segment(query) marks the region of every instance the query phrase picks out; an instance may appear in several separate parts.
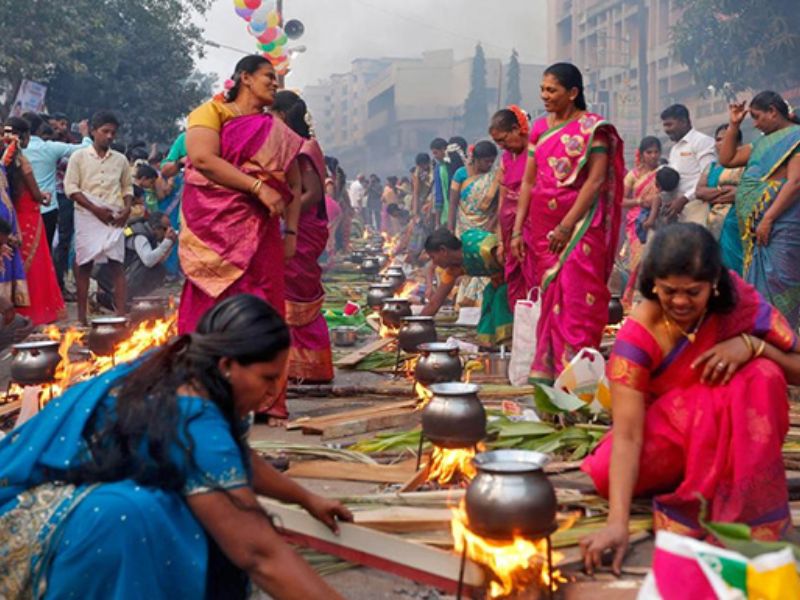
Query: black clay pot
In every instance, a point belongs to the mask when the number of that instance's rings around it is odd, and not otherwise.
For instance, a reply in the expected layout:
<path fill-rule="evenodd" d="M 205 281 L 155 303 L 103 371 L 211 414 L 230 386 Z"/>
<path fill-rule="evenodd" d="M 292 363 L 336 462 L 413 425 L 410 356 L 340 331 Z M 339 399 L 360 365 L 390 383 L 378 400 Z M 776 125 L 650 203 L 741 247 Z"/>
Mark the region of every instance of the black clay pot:
<path fill-rule="evenodd" d="M 354 250 L 351 254 L 349 258 L 350 262 L 360 265 L 363 261 L 365 257 L 365 252 L 358 250 Z"/>
<path fill-rule="evenodd" d="M 620 297 L 613 296 L 609 302 L 608 313 L 608 325 L 615 325 L 621 322 L 624 317 L 624 312 L 622 303 Z"/>
<path fill-rule="evenodd" d="M 368 306 L 373 309 L 378 310 L 382 307 L 385 301 L 392 297 L 394 292 L 393 287 L 389 284 L 378 283 L 370 285 L 368 289 L 366 301 Z"/>
<path fill-rule="evenodd" d="M 114 352 L 115 347 L 128 336 L 128 320 L 124 317 L 102 317 L 91 320 L 91 328 L 88 339 L 88 347 L 95 355 L 102 356 L 111 356 Z"/>
<path fill-rule="evenodd" d="M 478 385 L 456 382 L 434 384 L 429 388 L 433 395 L 422 411 L 422 429 L 425 437 L 437 446 L 444 448 L 467 448 L 473 446 L 486 436 L 486 412 L 478 396 Z"/>
<path fill-rule="evenodd" d="M 458 382 L 461 378 L 463 371 L 463 366 L 460 359 L 458 346 L 454 344 L 442 343 L 426 343 L 418 346 L 420 356 L 416 364 L 414 374 L 415 380 L 425 386 L 429 386 L 436 383 L 453 382 Z"/>
<path fill-rule="evenodd" d="M 46 340 L 16 344 L 12 346 L 12 361 L 10 367 L 11 380 L 20 385 L 43 385 L 54 381 L 57 367 L 61 360 L 59 353 L 60 341 Z"/>
<path fill-rule="evenodd" d="M 367 275 L 376 275 L 379 271 L 381 266 L 379 261 L 376 257 L 370 256 L 366 256 L 361 263 L 360 268 L 362 274 Z"/>
<path fill-rule="evenodd" d="M 395 298 L 388 298 L 382 306 L 380 313 L 382 323 L 387 327 L 394 329 L 398 329 L 401 327 L 403 318 L 412 316 L 412 311 L 409 300 L 405 298 Z"/>
<path fill-rule="evenodd" d="M 132 323 L 137 324 L 146 321 L 153 321 L 166 318 L 168 304 L 168 299 L 163 297 L 149 296 L 147 297 L 136 297 L 132 300 L 130 312 L 130 319 Z"/>
<path fill-rule="evenodd" d="M 429 343 L 436 342 L 438 338 L 433 318 L 429 316 L 413 316 L 403 318 L 401 328 L 398 335 L 398 342 L 402 350 L 409 353 L 416 353 L 419 345 Z"/>
<path fill-rule="evenodd" d="M 522 450 L 499 450 L 480 454 L 473 459 L 477 474 L 466 490 L 465 505 L 470 530 L 482 537 L 500 540 L 511 540 L 515 535 L 531 539 L 537 539 L 551 534 L 556 528 L 556 514 L 557 506 L 554 488 L 544 472 L 543 467 L 549 460 L 547 456 L 541 453 Z"/>

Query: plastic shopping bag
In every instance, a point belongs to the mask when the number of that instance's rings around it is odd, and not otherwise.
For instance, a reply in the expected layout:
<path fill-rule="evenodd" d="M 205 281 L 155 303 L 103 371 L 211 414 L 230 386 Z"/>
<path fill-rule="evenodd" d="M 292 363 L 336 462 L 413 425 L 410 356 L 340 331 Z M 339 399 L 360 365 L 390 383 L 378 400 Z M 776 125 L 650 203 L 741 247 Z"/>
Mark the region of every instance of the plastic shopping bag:
<path fill-rule="evenodd" d="M 512 342 L 512 351 L 509 366 L 508 375 L 510 383 L 515 386 L 522 386 L 527 384 L 530 371 L 537 345 L 536 331 L 541 312 L 541 306 L 540 297 L 537 289 L 536 293 L 537 301 L 530 300 L 530 293 L 527 300 L 517 300 L 514 310 L 514 322 Z"/>
<path fill-rule="evenodd" d="M 605 373 L 605 359 L 595 348 L 584 348 L 577 353 L 555 381 L 554 387 L 568 392 L 578 397 L 586 403 L 594 413 L 600 412 L 605 409 L 610 410 L 611 405 L 610 390 Z"/>

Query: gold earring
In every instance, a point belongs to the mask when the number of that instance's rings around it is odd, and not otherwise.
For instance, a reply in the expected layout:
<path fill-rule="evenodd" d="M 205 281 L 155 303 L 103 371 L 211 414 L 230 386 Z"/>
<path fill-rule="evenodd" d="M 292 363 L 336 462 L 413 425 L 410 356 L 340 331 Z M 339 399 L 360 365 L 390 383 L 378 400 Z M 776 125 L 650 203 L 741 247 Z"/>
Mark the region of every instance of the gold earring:
<path fill-rule="evenodd" d="M 718 287 L 716 283 L 715 282 L 713 289 L 713 294 L 716 298 L 717 297 L 720 295 Z"/>
<path fill-rule="evenodd" d="M 657 287 L 654 285 L 652 289 L 652 293 L 655 294 L 657 294 Z"/>

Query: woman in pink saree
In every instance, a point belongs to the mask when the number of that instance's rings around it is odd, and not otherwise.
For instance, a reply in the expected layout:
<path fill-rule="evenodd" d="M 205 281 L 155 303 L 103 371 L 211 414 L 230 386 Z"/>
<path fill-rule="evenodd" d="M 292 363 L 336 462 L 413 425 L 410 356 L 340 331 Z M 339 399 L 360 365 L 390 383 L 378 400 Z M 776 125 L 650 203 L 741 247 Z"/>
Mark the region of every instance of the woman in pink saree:
<path fill-rule="evenodd" d="M 530 130 L 530 125 L 526 113 L 519 107 L 513 105 L 497 112 L 492 119 L 489 132 L 494 142 L 504 150 L 501 160 L 501 185 L 498 212 L 498 238 L 501 242 L 501 253 L 505 261 L 505 272 L 509 309 L 513 312 L 517 300 L 525 299 L 530 289 L 529 277 L 524 271 L 524 263 L 518 260 L 511 251 L 511 237 L 518 208 L 518 201 L 527 160 L 526 152 Z"/>
<path fill-rule="evenodd" d="M 283 316 L 284 312 L 284 260 L 294 255 L 299 207 L 300 174 L 295 162 L 304 141 L 281 121 L 263 111 L 272 104 L 277 88 L 276 74 L 268 60 L 260 56 L 248 56 L 238 62 L 228 93 L 204 104 L 190 115 L 187 133 L 188 164 L 181 207 L 183 224 L 180 236 L 179 255 L 186 278 L 180 304 L 178 325 L 181 333 L 193 332 L 202 314 L 219 301 L 239 293 L 250 293 L 265 300 Z M 265 409 L 276 426 L 288 417 L 284 395 L 265 400 Z M 285 214 L 285 238 L 281 239 L 280 216 Z"/>
<path fill-rule="evenodd" d="M 619 332 L 607 372 L 611 387 L 614 427 L 582 465 L 602 495 L 611 499 L 607 527 L 581 541 L 590 571 L 606 548 L 616 550 L 614 568 L 618 573 L 628 541 L 628 519 L 633 496 L 654 496 L 655 527 L 697 537 L 704 535 L 699 523 L 702 497 L 707 503 L 707 521 L 748 524 L 755 539 L 776 540 L 791 524 L 781 446 L 789 425 L 787 383 L 800 383 L 800 359 L 797 336 L 783 316 L 752 287 L 722 265 L 719 246 L 705 227 L 689 224 L 673 224 L 657 232 L 642 266 L 640 289 L 643 298 Z"/>
<path fill-rule="evenodd" d="M 587 112 L 581 73 L 573 64 L 559 62 L 545 70 L 541 88 L 544 105 L 550 115 L 536 121 L 532 127 L 527 163 L 512 235 L 512 252 L 518 260 L 525 261 L 531 284 L 541 295 L 541 316 L 537 325 L 537 346 L 529 378 L 531 382 L 551 383 L 581 348 L 599 346 L 607 319 L 610 296 L 607 284 L 614 263 L 620 226 L 624 168 L 623 144 L 614 127 L 598 115 Z"/>
<path fill-rule="evenodd" d="M 330 382 L 334 376 L 330 338 L 327 323 L 322 313 L 325 294 L 322 284 L 322 268 L 319 261 L 326 248 L 329 234 L 324 185 L 326 177 L 326 166 L 323 151 L 312 135 L 309 115 L 305 102 L 292 91 L 279 91 L 270 111 L 305 140 L 297 160 L 302 179 L 301 211 L 297 232 L 297 244 L 295 256 L 287 263 L 285 273 L 286 299 L 286 319 L 291 331 L 292 341 L 289 360 L 289 375 L 291 379 L 310 382 Z"/>

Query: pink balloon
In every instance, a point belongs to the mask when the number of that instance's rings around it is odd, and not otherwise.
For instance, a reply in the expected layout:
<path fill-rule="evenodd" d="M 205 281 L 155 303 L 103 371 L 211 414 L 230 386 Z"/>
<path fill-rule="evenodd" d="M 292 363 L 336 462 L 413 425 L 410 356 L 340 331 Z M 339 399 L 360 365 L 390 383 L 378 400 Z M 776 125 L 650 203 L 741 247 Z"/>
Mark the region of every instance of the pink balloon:
<path fill-rule="evenodd" d="M 244 0 L 244 3 L 248 9 L 254 10 L 258 8 L 261 4 L 261 0 Z"/>

